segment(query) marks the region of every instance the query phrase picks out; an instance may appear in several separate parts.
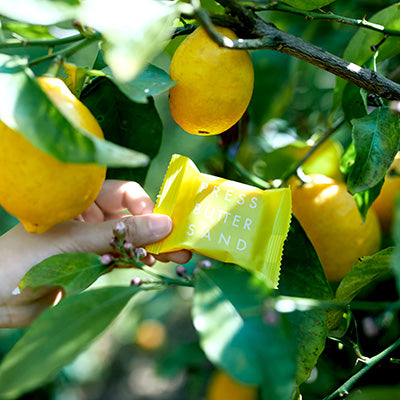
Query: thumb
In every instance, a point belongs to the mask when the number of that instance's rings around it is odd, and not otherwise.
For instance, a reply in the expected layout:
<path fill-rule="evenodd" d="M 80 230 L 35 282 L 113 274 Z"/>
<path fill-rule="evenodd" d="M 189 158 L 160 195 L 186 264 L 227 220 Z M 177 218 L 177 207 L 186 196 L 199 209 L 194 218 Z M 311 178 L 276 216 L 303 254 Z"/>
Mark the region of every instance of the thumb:
<path fill-rule="evenodd" d="M 100 254 L 105 253 L 111 250 L 110 242 L 113 236 L 113 231 L 119 221 L 123 221 L 126 227 L 126 240 L 131 243 L 136 247 L 138 247 L 155 242 L 167 236 L 172 231 L 172 221 L 168 216 L 161 214 L 146 214 L 135 216 L 128 216 L 121 219 L 112 220 L 96 223 L 88 223 L 77 221 L 70 221 L 57 227 L 54 232 L 47 232 L 54 235 L 53 240 L 58 236 L 59 240 L 58 247 L 61 252 L 92 252 Z"/>

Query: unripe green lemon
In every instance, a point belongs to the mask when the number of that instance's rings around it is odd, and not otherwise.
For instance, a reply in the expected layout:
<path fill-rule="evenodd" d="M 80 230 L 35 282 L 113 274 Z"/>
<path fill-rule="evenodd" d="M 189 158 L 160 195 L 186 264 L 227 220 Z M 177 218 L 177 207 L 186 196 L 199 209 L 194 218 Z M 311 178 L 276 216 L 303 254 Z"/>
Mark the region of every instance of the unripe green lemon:
<path fill-rule="evenodd" d="M 182 42 L 175 52 L 171 62 L 170 71 L 170 77 L 178 83 L 170 89 L 169 103 L 172 117 L 187 132 L 198 135 L 214 135 L 224 132 L 238 121 L 246 110 L 252 95 L 254 80 L 254 72 L 251 59 L 247 51 L 224 48 L 220 47 L 211 39 L 203 28 L 199 27 Z M 235 33 L 227 28 L 216 27 L 217 31 L 221 34 L 232 39 L 237 39 Z"/>

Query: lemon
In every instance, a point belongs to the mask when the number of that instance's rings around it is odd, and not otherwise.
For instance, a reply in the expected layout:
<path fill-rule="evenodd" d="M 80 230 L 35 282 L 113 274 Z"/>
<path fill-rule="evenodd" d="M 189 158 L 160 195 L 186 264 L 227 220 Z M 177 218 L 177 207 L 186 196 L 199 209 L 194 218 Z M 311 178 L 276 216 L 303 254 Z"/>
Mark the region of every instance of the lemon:
<path fill-rule="evenodd" d="M 11 214 L 17 217 L 28 231 L 32 233 L 42 233 L 57 224 L 72 219 L 87 209 L 97 196 L 105 177 L 106 168 L 93 164 L 81 164 L 63 163 L 35 147 L 19 133 L 13 130 L 0 121 L 0 141 L 2 148 L 0 155 L 0 204 Z M 41 77 L 38 81 L 43 90 L 64 116 L 73 124 L 82 128 L 103 139 L 103 133 L 95 118 L 85 106 L 71 93 L 62 80 L 57 78 Z"/>
<path fill-rule="evenodd" d="M 226 373 L 221 370 L 216 370 L 211 378 L 210 382 L 208 386 L 207 395 L 206 399 L 209 400 L 257 400 L 257 387 L 245 385 L 230 378 Z"/>
<path fill-rule="evenodd" d="M 141 322 L 136 333 L 136 342 L 142 349 L 150 351 L 156 350 L 162 347 L 166 340 L 166 330 L 164 325 L 160 321 L 149 319 Z"/>
<path fill-rule="evenodd" d="M 352 267 L 359 257 L 370 255 L 379 250 L 381 237 L 379 222 L 374 212 L 370 209 L 364 222 L 363 222 L 353 197 L 348 193 L 346 185 L 343 183 L 322 175 L 309 175 L 311 180 L 303 185 L 297 183 L 292 186 L 293 213 L 301 224 L 316 250 L 329 281 L 340 281 Z"/>
<path fill-rule="evenodd" d="M 169 103 L 172 117 L 185 131 L 198 135 L 214 135 L 224 132 L 238 121 L 246 110 L 252 95 L 254 80 L 254 72 L 251 59 L 247 51 L 230 49 L 220 47 L 211 39 L 203 28 L 199 27 L 182 42 L 175 52 L 170 65 L 170 77 L 178 83 L 170 89 Z M 233 31 L 227 28 L 216 27 L 219 33 L 231 39 L 238 39 Z"/>
<path fill-rule="evenodd" d="M 380 222 L 382 230 L 385 234 L 391 234 L 391 227 L 394 215 L 394 210 L 395 200 L 400 188 L 400 153 L 398 153 L 395 158 L 385 178 L 385 181 L 382 187 L 380 194 L 371 206 L 375 212 Z"/>

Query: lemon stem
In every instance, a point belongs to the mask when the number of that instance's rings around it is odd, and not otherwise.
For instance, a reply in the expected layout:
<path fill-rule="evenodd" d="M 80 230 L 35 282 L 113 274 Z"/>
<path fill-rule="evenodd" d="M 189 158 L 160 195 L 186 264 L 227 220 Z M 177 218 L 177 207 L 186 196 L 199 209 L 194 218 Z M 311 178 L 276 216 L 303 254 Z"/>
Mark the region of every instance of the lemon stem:
<path fill-rule="evenodd" d="M 371 358 L 364 360 L 364 367 L 355 374 L 348 379 L 347 381 L 331 394 L 324 398 L 323 400 L 332 400 L 338 397 L 342 397 L 345 395 L 347 395 L 352 386 L 367 372 L 395 349 L 400 346 L 400 337 L 394 343 L 378 354 Z"/>
<path fill-rule="evenodd" d="M 302 176 L 298 172 L 301 167 L 324 142 L 331 137 L 333 133 L 337 131 L 344 123 L 344 119 L 338 122 L 321 137 L 310 149 L 304 156 L 296 165 L 293 169 L 288 172 L 282 179 L 280 187 L 284 187 L 291 176 L 296 174 Z"/>
<path fill-rule="evenodd" d="M 4 40 L 6 41 L 0 43 L 0 49 L 4 48 L 25 47 L 41 46 L 44 47 L 53 47 L 57 46 L 76 42 L 85 39 L 85 36 L 81 34 L 77 34 L 75 35 L 63 38 L 43 40 L 29 40 L 24 38 L 16 39 Z"/>
<path fill-rule="evenodd" d="M 95 41 L 101 38 L 101 34 L 95 34 L 90 37 L 83 39 L 77 43 L 60 50 L 44 56 L 31 60 L 28 64 L 29 67 L 31 67 L 39 64 L 53 59 L 59 56 L 66 58 L 91 44 Z"/>

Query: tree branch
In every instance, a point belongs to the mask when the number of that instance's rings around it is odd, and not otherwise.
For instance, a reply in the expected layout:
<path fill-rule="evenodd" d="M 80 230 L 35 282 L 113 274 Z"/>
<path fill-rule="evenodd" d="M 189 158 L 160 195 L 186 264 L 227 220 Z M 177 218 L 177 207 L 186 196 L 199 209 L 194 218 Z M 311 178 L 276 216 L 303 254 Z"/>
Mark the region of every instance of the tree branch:
<path fill-rule="evenodd" d="M 285 12 L 297 15 L 304 16 L 306 20 L 326 20 L 351 25 L 360 27 L 380 32 L 392 36 L 400 36 L 400 31 L 384 27 L 383 25 L 373 23 L 363 19 L 355 19 L 342 16 L 329 12 L 324 13 L 308 11 L 299 9 L 274 1 L 267 4 L 261 4 L 249 1 L 250 2 L 241 2 L 241 4 L 255 11 L 278 11 Z"/>
<path fill-rule="evenodd" d="M 350 82 L 361 88 L 378 95 L 389 100 L 400 100 L 400 85 L 371 70 L 347 61 L 319 47 L 307 42 L 302 39 L 280 30 L 272 24 L 266 22 L 257 16 L 254 12 L 232 0 L 217 0 L 220 4 L 229 9 L 232 14 L 247 28 L 247 32 L 249 39 L 240 39 L 234 40 L 220 35 L 215 29 L 212 24 L 209 16 L 205 10 L 199 7 L 194 7 L 196 17 L 202 24 L 212 39 L 221 46 L 234 49 L 244 49 L 248 50 L 267 49 L 276 51 L 290 55 L 303 60 Z"/>

